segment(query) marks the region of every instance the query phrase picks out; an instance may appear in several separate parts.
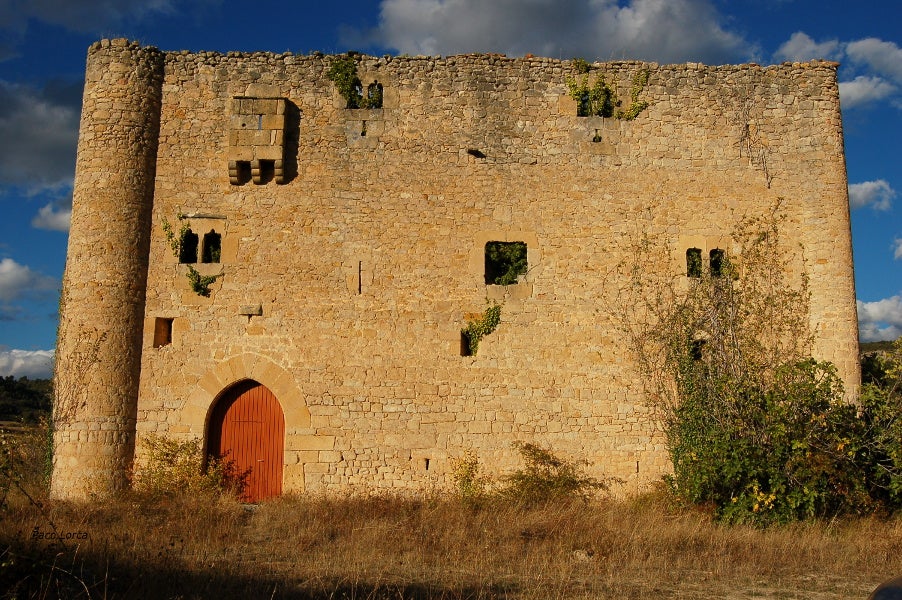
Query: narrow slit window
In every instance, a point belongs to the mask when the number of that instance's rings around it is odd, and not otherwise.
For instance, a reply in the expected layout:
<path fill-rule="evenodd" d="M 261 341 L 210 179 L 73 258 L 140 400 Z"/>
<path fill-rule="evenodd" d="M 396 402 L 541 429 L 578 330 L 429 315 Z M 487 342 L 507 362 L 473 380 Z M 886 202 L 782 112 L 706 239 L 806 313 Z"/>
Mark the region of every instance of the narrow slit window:
<path fill-rule="evenodd" d="M 156 318 L 155 321 L 153 348 L 159 348 L 171 344 L 172 340 L 172 330 L 173 318 Z"/>
<path fill-rule="evenodd" d="M 218 233 L 211 229 L 208 233 L 204 234 L 202 248 L 202 263 L 220 263 L 221 255 L 221 234 Z"/>
<path fill-rule="evenodd" d="M 701 249 L 697 248 L 690 248 L 686 250 L 686 273 L 689 278 L 700 278 L 702 274 L 702 256 Z"/>
<path fill-rule="evenodd" d="M 180 241 L 179 263 L 193 264 L 197 262 L 198 252 L 199 236 L 196 234 L 189 228 L 183 234 Z"/>
<path fill-rule="evenodd" d="M 509 242 L 492 241 L 485 244 L 485 285 L 510 285 L 518 283 L 519 277 L 527 272 L 528 268 L 527 257 L 527 244 L 521 241 Z"/>
<path fill-rule="evenodd" d="M 709 254 L 709 259 L 710 273 L 712 277 L 722 277 L 724 268 L 725 254 L 724 250 L 718 249 L 712 249 Z"/>
<path fill-rule="evenodd" d="M 473 356 L 473 354 L 470 343 L 470 338 L 466 333 L 462 331 L 461 333 L 460 350 L 460 356 L 466 357 Z"/>

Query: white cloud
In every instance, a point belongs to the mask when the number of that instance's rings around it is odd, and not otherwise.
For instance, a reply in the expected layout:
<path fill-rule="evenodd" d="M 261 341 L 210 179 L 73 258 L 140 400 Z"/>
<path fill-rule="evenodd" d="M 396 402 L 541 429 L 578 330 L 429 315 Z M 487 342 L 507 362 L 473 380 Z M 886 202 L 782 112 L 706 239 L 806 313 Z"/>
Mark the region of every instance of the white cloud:
<path fill-rule="evenodd" d="M 20 264 L 10 258 L 0 259 L 0 303 L 5 303 L 22 297 L 56 290 L 57 282 L 54 278 L 35 272 L 28 267 Z"/>
<path fill-rule="evenodd" d="M 893 243 L 894 259 L 897 260 L 902 260 L 902 238 L 895 238 Z"/>
<path fill-rule="evenodd" d="M 857 301 L 860 336 L 862 341 L 871 341 L 892 340 L 902 335 L 902 296 L 896 295 L 888 298 L 872 302 Z"/>
<path fill-rule="evenodd" d="M 894 94 L 897 90 L 896 86 L 879 77 L 859 75 L 851 81 L 843 82 L 839 82 L 839 88 L 842 108 L 846 109 L 866 103 L 884 99 Z"/>
<path fill-rule="evenodd" d="M 48 378 L 52 376 L 54 350 L 41 350 L 31 351 L 14 349 L 8 350 L 0 349 L 0 376 L 5 376 L 36 378 Z"/>
<path fill-rule="evenodd" d="M 850 202 L 852 209 L 856 209 L 870 206 L 875 210 L 889 210 L 892 205 L 892 200 L 896 197 L 897 193 L 886 180 L 880 179 L 879 180 L 869 181 L 849 185 L 849 192 Z"/>
<path fill-rule="evenodd" d="M 754 49 L 741 36 L 724 28 L 719 14 L 710 0 L 629 0 L 622 4 L 616 0 L 416 0 L 382 0 L 379 28 L 370 36 L 380 43 L 408 54 L 452 54 L 466 52 L 501 52 L 511 55 L 534 54 L 562 58 L 581 56 L 589 60 L 630 58 L 668 62 L 694 61 L 716 63 L 743 61 L 755 56 Z"/>
<path fill-rule="evenodd" d="M 63 92 L 47 88 L 41 90 L 0 80 L 0 138 L 3 142 L 0 146 L 0 185 L 13 185 L 23 187 L 34 193 L 47 189 L 58 190 L 70 186 L 74 175 L 75 159 L 79 120 L 79 110 L 77 101 L 73 103 L 71 85 Z"/>
<path fill-rule="evenodd" d="M 783 43 L 776 52 L 775 56 L 778 60 L 787 61 L 802 62 L 814 59 L 824 59 L 837 60 L 842 57 L 843 50 L 839 41 L 834 39 L 818 43 L 802 31 L 793 33 L 789 40 Z"/>
<path fill-rule="evenodd" d="M 70 226 L 72 207 L 71 195 L 66 202 L 52 202 L 40 208 L 38 214 L 33 217 L 31 223 L 34 228 L 58 231 L 68 231 Z"/>
<path fill-rule="evenodd" d="M 850 59 L 857 63 L 865 64 L 875 72 L 885 76 L 897 82 L 902 83 L 902 49 L 894 43 L 885 41 L 875 38 L 868 38 L 847 43 L 846 53 Z"/>

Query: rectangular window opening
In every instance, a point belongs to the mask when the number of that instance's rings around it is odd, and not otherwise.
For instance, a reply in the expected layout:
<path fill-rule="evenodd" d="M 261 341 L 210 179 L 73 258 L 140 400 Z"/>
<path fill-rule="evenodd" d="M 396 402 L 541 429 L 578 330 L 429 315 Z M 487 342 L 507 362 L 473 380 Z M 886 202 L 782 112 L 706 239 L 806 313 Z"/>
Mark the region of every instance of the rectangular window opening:
<path fill-rule="evenodd" d="M 155 319 L 154 337 L 153 346 L 155 348 L 163 347 L 172 343 L 172 332 L 173 318 L 158 318 Z"/>
<path fill-rule="evenodd" d="M 710 273 L 712 277 L 722 277 L 724 268 L 725 254 L 724 250 L 718 249 L 712 249 L 709 254 L 709 261 Z"/>
<path fill-rule="evenodd" d="M 213 228 L 208 233 L 204 234 L 202 242 L 201 263 L 220 263 L 221 255 L 221 234 L 217 233 Z"/>
<path fill-rule="evenodd" d="M 701 361 L 704 357 L 706 346 L 706 340 L 693 340 L 690 344 L 689 350 L 691 359 L 696 362 Z"/>
<path fill-rule="evenodd" d="M 484 277 L 486 285 L 509 285 L 516 284 L 521 276 L 526 274 L 528 270 L 527 253 L 527 243 L 520 241 L 509 242 L 491 241 L 485 244 L 485 273 Z"/>
<path fill-rule="evenodd" d="M 690 248 L 686 250 L 686 271 L 687 277 L 694 278 L 700 278 L 702 274 L 702 256 L 701 249 L 697 248 Z"/>
<path fill-rule="evenodd" d="M 469 337 L 466 333 L 462 331 L 461 333 L 460 348 L 460 356 L 466 357 L 473 356 Z"/>

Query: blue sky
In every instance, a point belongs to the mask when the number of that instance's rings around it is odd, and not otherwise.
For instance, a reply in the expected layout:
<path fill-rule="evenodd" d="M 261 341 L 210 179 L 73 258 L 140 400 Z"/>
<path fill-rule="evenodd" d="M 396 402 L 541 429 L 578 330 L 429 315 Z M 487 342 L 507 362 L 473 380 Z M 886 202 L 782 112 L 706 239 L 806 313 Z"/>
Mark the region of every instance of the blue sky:
<path fill-rule="evenodd" d="M 863 340 L 893 339 L 902 333 L 902 177 L 902 2 L 895 0 L 469 0 L 400 0 L 324 2 L 256 0 L 0 0 L 0 375 L 48 376 L 57 326 L 57 307 L 65 254 L 86 47 L 99 38 L 125 37 L 166 50 L 341 52 L 352 49 L 374 54 L 444 54 L 492 52 L 601 60 L 631 58 L 670 63 L 684 62 L 768 64 L 821 57 L 838 61 L 850 190 L 859 315 Z"/>

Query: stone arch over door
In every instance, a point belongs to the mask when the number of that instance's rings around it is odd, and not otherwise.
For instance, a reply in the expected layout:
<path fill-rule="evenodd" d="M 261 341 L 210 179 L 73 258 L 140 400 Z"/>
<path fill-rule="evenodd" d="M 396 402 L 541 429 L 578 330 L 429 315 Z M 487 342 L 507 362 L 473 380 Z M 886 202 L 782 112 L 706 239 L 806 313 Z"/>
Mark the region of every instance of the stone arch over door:
<path fill-rule="evenodd" d="M 179 415 L 181 425 L 186 436 L 200 437 L 207 443 L 208 423 L 224 390 L 244 380 L 252 380 L 268 388 L 277 399 L 283 410 L 285 426 L 283 492 L 305 492 L 307 465 L 312 462 L 319 462 L 319 452 L 333 450 L 334 436 L 317 435 L 311 425 L 311 417 L 306 399 L 293 374 L 265 356 L 252 353 L 244 353 L 218 363 L 201 377 L 188 397 L 184 408 Z"/>
<path fill-rule="evenodd" d="M 248 379 L 235 383 L 222 392 L 213 405 L 207 427 L 206 444 L 208 455 L 232 462 L 237 472 L 245 475 L 244 501 L 256 502 L 282 494 L 285 421 L 281 405 L 269 389 L 256 381 Z"/>

